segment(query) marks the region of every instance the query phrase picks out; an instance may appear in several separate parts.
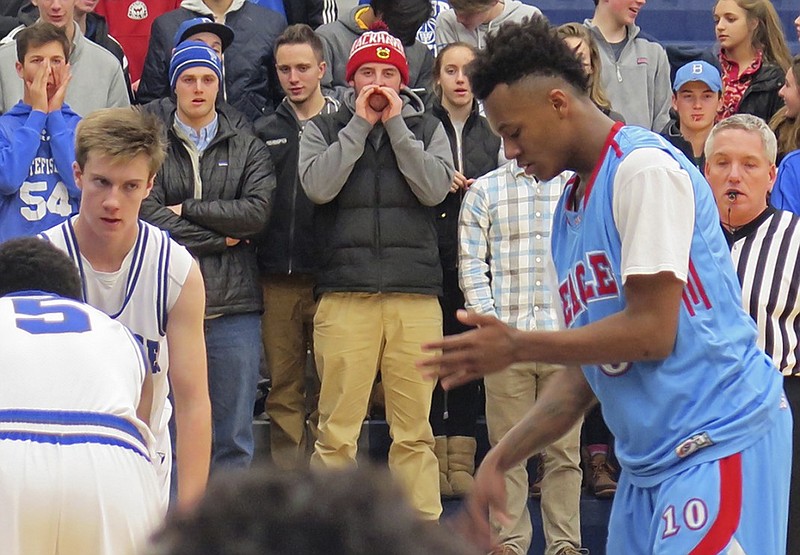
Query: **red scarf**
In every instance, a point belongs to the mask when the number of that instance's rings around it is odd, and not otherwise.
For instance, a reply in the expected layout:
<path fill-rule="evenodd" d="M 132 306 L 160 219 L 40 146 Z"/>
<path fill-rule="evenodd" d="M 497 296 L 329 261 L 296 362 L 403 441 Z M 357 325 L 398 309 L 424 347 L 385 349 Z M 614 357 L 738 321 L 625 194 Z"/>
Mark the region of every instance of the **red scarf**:
<path fill-rule="evenodd" d="M 747 67 L 740 73 L 738 64 L 726 57 L 724 51 L 721 50 L 719 56 L 722 69 L 722 77 L 723 89 L 722 104 L 718 112 L 717 122 L 737 113 L 740 103 L 745 92 L 749 86 L 753 75 L 761 68 L 763 56 L 762 50 L 757 51 L 756 56 L 752 64 Z"/>

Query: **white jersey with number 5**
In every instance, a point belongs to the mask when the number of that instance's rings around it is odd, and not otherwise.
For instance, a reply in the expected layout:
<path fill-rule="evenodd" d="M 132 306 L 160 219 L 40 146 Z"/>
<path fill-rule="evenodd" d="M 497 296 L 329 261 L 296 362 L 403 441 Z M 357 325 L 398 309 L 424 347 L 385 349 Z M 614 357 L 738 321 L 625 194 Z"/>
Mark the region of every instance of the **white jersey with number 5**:
<path fill-rule="evenodd" d="M 96 271 L 81 254 L 73 226 L 78 216 L 74 216 L 61 224 L 46 231 L 42 235 L 54 245 L 68 254 L 78 266 L 83 286 L 84 300 L 128 327 L 144 347 L 152 367 L 154 382 L 154 395 L 151 427 L 156 437 L 156 467 L 164 488 L 163 495 L 168 498 L 172 458 L 168 426 L 173 407 L 168 400 L 169 386 L 167 375 L 169 362 L 166 334 L 167 317 L 178 297 L 192 265 L 192 257 L 186 249 L 171 239 L 166 232 L 140 220 L 137 240 L 118 271 L 110 273 Z"/>
<path fill-rule="evenodd" d="M 0 404 L 0 554 L 79 554 L 117 555 L 137 552 L 162 519 L 166 509 L 152 460 L 153 436 L 136 414 L 147 369 L 140 344 L 124 326 L 84 303 L 39 292 L 28 292 L 0 298 Z"/>

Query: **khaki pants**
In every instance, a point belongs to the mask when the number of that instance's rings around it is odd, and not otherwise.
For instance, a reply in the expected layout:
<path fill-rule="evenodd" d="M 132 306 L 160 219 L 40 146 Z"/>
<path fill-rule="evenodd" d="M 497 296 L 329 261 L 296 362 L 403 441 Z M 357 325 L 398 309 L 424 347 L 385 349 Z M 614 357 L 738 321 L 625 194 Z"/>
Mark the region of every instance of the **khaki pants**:
<path fill-rule="evenodd" d="M 569 545 L 577 548 L 581 546 L 580 521 L 580 494 L 582 474 L 580 467 L 579 445 L 581 422 L 577 422 L 566 435 L 549 446 L 544 453 L 544 474 L 541 484 L 541 508 L 547 555 L 551 555 Z M 563 367 L 556 365 L 529 363 L 513 364 L 503 371 L 484 377 L 486 396 L 486 418 L 490 443 L 494 446 L 529 410 L 550 376 Z M 527 504 L 528 496 L 528 478 L 525 462 L 511 469 L 506 475 L 506 486 L 508 498 L 508 514 L 512 523 L 509 527 L 500 528 L 499 541 L 513 548 L 519 555 L 528 553 L 533 532 Z"/>
<path fill-rule="evenodd" d="M 314 321 L 315 358 L 321 381 L 319 408 L 319 434 L 311 461 L 314 467 L 336 468 L 355 464 L 358 438 L 367 409 L 371 389 L 379 367 L 385 392 L 386 415 L 392 441 L 389 453 L 389 466 L 394 476 L 408 494 L 411 503 L 425 519 L 436 520 L 440 517 L 441 507 L 438 483 L 438 464 L 433 451 L 434 440 L 428 418 L 435 381 L 424 379 L 415 362 L 428 355 L 421 350 L 421 345 L 442 337 L 442 316 L 437 297 L 407 294 L 326 293 L 321 297 Z"/>
<path fill-rule="evenodd" d="M 313 292 L 313 279 L 307 276 L 269 276 L 263 283 L 265 311 L 262 321 L 262 335 L 271 377 L 271 387 L 266 403 L 266 410 L 270 420 L 270 449 L 273 461 L 278 467 L 286 469 L 305 464 L 307 444 L 315 438 L 308 438 L 309 433 L 315 436 L 316 420 L 315 406 L 310 406 L 312 414 L 306 427 L 307 406 L 305 373 L 308 349 L 312 342 L 313 319 L 316 308 Z"/>

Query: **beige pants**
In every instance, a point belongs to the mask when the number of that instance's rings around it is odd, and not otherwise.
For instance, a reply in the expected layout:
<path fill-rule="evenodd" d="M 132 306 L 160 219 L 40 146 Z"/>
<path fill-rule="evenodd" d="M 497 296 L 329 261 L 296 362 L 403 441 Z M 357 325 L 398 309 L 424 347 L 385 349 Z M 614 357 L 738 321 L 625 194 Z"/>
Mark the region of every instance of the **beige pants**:
<path fill-rule="evenodd" d="M 307 444 L 315 439 L 306 437 L 316 433 L 316 410 L 312 403 L 308 428 L 305 423 L 307 410 L 305 373 L 308 348 L 312 341 L 312 328 L 316 305 L 313 294 L 313 279 L 305 276 L 291 277 L 271 276 L 263 282 L 265 311 L 262 321 L 262 336 L 271 376 L 271 387 L 266 403 L 266 410 L 270 420 L 270 449 L 273 461 L 279 467 L 285 469 L 292 468 L 306 463 Z"/>
<path fill-rule="evenodd" d="M 580 521 L 580 494 L 582 474 L 580 467 L 579 447 L 581 422 L 577 422 L 565 436 L 553 443 L 545 450 L 544 465 L 544 474 L 541 484 L 542 495 L 540 504 L 546 545 L 546 555 L 551 555 L 569 545 L 578 548 L 581 544 Z M 484 378 L 486 394 L 486 417 L 490 443 L 494 445 L 526 414 L 552 374 L 564 367 L 556 365 L 524 363 L 515 364 L 500 372 Z M 528 478 L 525 462 L 511 469 L 506 475 L 506 486 L 508 498 L 508 513 L 512 524 L 499 530 L 500 543 L 511 546 L 519 555 L 528 553 L 533 532 L 527 504 L 528 496 Z"/>
<path fill-rule="evenodd" d="M 389 453 L 389 466 L 394 476 L 409 495 L 409 500 L 425 519 L 436 520 L 442 514 L 438 483 L 438 464 L 433 451 L 434 441 L 429 421 L 429 417 L 434 381 L 424 379 L 415 364 L 419 359 L 430 355 L 422 352 L 421 345 L 442 337 L 442 316 L 437 297 L 405 294 L 328 293 L 321 297 L 314 321 L 315 358 L 321 381 L 319 408 L 319 434 L 311 462 L 314 467 L 340 467 L 355 464 L 358 437 L 365 417 L 371 389 L 379 367 L 385 392 L 386 415 L 392 441 Z"/>

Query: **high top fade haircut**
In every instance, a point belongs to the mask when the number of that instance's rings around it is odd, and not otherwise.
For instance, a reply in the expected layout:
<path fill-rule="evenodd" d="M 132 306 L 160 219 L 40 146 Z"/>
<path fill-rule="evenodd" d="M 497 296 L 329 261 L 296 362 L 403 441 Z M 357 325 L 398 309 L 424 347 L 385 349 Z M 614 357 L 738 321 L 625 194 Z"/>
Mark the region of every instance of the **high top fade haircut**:
<path fill-rule="evenodd" d="M 485 100 L 499 84 L 511 85 L 525 78 L 533 76 L 561 78 L 569 84 L 579 93 L 588 97 L 589 93 L 589 78 L 575 54 L 557 34 L 544 18 L 536 16 L 532 18 L 525 18 L 519 23 L 507 22 L 499 26 L 497 31 L 487 36 L 485 47 L 467 67 L 467 71 L 474 94 L 479 100 Z"/>

